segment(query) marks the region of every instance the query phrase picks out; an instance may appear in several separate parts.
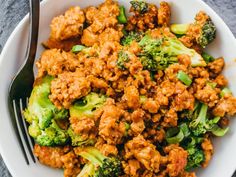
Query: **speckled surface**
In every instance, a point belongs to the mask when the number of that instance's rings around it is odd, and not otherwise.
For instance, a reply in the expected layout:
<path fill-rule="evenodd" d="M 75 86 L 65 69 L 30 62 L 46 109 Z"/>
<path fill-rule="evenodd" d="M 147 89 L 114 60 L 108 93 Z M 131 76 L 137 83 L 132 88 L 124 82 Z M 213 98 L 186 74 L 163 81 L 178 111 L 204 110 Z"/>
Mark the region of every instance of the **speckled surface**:
<path fill-rule="evenodd" d="M 4 45 L 11 33 L 19 22 L 25 15 L 28 11 L 28 1 L 26 0 L 0 0 L 0 52 L 1 52 Z M 236 0 L 203 0 L 212 7 L 223 19 L 230 28 L 231 30 L 234 34 L 236 37 Z M 0 155 L 0 177 L 11 177 L 11 176 L 6 167 Z M 235 175 L 232 177 L 236 177 L 236 173 Z"/>

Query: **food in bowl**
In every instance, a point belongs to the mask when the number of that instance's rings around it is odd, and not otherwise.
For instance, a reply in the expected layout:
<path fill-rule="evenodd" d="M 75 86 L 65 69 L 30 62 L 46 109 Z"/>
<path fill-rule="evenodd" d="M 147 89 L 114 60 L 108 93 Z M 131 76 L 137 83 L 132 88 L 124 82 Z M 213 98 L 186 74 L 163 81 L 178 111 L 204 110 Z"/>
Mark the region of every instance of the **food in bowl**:
<path fill-rule="evenodd" d="M 24 113 L 26 119 L 29 124 L 29 133 L 35 140 L 34 152 L 41 163 L 54 168 L 64 168 L 64 176 L 108 176 L 171 176 L 188 177 L 195 176 L 193 170 L 199 167 L 207 167 L 213 154 L 212 138 L 216 136 L 222 136 L 228 131 L 229 117 L 236 113 L 236 100 L 227 86 L 229 81 L 221 74 L 224 66 L 224 58 L 215 58 L 204 52 L 209 43 L 213 42 L 216 36 L 216 28 L 210 17 L 205 12 L 199 12 L 192 24 L 170 24 L 171 10 L 169 3 L 152 4 L 142 1 L 131 1 L 131 16 L 126 18 L 124 6 L 119 6 L 118 2 L 108 0 L 96 7 L 92 6 L 82 9 L 78 7 L 72 7 L 63 14 L 53 19 L 51 25 L 51 33 L 49 39 L 43 43 L 46 49 L 37 63 L 38 72 L 28 106 Z"/>

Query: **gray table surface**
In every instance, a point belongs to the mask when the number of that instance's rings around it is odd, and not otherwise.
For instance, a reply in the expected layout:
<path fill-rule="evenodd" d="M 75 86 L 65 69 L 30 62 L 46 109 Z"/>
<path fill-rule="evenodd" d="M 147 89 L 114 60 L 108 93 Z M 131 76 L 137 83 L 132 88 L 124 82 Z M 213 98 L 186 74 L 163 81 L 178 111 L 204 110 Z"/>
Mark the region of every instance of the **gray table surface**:
<path fill-rule="evenodd" d="M 16 26 L 19 22 L 25 15 L 28 11 L 28 1 L 26 0 L 0 0 L 0 53 L 7 39 Z M 234 34 L 236 37 L 236 0 L 203 0 L 212 7 L 223 19 L 230 28 L 231 30 Z M 11 176 L 6 167 L 0 155 L 0 177 L 11 177 Z M 232 176 L 236 177 L 236 173 Z"/>

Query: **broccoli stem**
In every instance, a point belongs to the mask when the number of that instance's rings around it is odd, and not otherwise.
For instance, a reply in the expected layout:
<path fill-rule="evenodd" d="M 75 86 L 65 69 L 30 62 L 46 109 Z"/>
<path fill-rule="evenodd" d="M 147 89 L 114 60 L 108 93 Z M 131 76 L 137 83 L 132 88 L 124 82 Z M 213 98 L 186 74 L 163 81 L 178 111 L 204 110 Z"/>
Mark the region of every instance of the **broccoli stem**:
<path fill-rule="evenodd" d="M 106 158 L 106 157 L 101 154 L 101 152 L 94 148 L 90 147 L 86 147 L 86 149 L 84 149 L 81 153 L 80 151 L 79 155 L 88 160 L 95 165 L 103 166 L 102 165 L 103 160 Z"/>
<path fill-rule="evenodd" d="M 173 32 L 175 34 L 181 35 L 186 34 L 189 27 L 189 24 L 173 24 L 170 26 L 171 32 Z"/>
<path fill-rule="evenodd" d="M 73 46 L 71 50 L 73 53 L 77 53 L 81 51 L 86 48 L 85 46 L 81 45 L 76 45 L 74 46 Z"/>
<path fill-rule="evenodd" d="M 122 24 L 128 23 L 127 22 L 127 20 L 125 12 L 125 7 L 124 6 L 120 6 L 119 8 L 120 12 L 118 17 L 117 18 L 118 22 Z"/>
<path fill-rule="evenodd" d="M 191 78 L 184 72 L 183 71 L 179 71 L 177 75 L 177 78 L 185 84 L 185 85 L 190 86 L 192 82 Z"/>
<path fill-rule="evenodd" d="M 91 163 L 87 164 L 86 163 L 82 170 L 78 175 L 77 177 L 88 177 L 94 175 L 95 171 L 95 166 Z"/>
<path fill-rule="evenodd" d="M 201 122 L 205 122 L 206 117 L 207 113 L 208 107 L 206 104 L 202 104 L 200 111 L 200 112 L 197 118 L 190 123 L 190 127 L 196 128 L 199 123 Z"/>

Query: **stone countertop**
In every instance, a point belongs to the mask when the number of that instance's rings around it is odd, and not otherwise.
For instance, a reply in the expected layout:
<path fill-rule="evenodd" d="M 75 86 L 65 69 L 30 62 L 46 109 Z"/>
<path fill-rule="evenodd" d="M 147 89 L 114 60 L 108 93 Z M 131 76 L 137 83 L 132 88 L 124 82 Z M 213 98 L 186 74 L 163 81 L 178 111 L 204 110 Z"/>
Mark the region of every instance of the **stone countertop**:
<path fill-rule="evenodd" d="M 7 39 L 10 35 L 11 33 L 19 22 L 28 12 L 28 1 L 26 0 L 0 0 L 1 5 L 0 10 L 0 53 Z M 231 30 L 234 34 L 236 37 L 236 0 L 204 0 L 207 4 L 211 6 L 223 19 L 230 28 Z M 11 176 L 6 167 L 0 155 L 0 177 L 11 177 Z M 232 176 L 236 177 L 236 173 Z"/>

